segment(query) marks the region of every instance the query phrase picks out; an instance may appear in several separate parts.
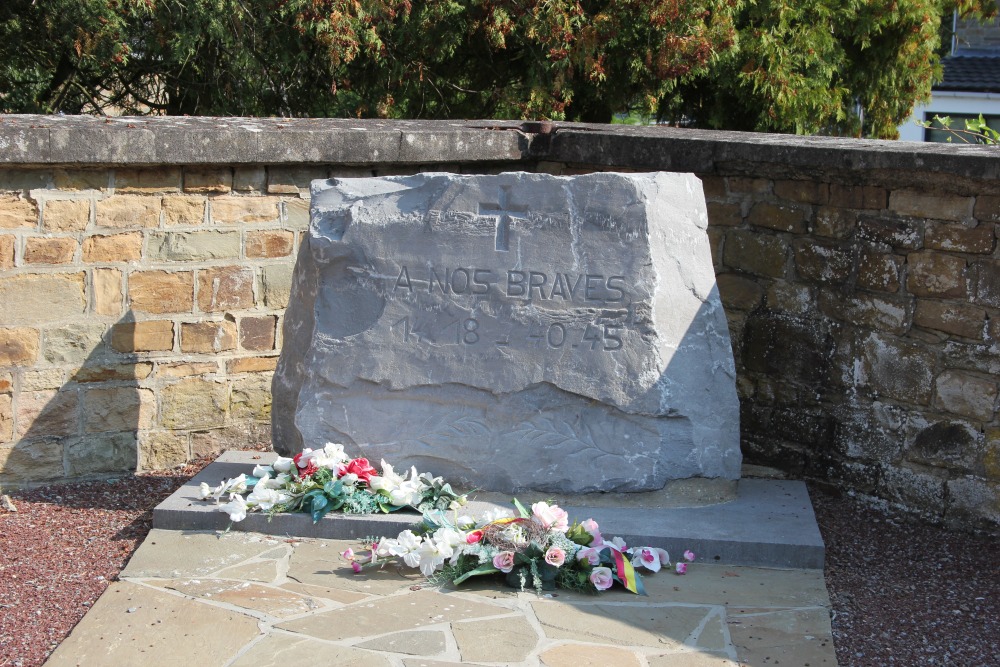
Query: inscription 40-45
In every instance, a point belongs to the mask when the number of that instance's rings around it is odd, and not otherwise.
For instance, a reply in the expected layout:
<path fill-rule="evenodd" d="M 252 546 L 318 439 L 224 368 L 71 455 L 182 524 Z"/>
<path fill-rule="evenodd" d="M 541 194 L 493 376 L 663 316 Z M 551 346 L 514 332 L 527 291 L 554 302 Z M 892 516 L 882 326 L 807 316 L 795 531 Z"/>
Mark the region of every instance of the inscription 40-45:
<path fill-rule="evenodd" d="M 535 348 L 544 345 L 551 349 L 560 349 L 567 346 L 573 349 L 611 352 L 622 349 L 623 344 L 620 332 L 625 326 L 614 323 L 587 323 L 583 326 L 575 326 L 556 322 L 548 325 L 531 325 L 520 340 L 507 333 L 491 341 L 476 317 L 454 319 L 444 324 L 412 321 L 407 315 L 396 322 L 392 328 L 398 330 L 403 342 L 412 343 L 425 342 L 439 344 L 475 345 L 491 344 L 501 348 L 522 343 Z"/>

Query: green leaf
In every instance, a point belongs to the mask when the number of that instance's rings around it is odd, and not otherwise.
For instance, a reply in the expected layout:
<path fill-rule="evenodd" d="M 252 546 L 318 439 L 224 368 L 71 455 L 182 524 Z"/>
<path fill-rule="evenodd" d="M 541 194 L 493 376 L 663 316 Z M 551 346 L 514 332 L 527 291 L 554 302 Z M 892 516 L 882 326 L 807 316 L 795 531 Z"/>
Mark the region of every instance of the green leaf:
<path fill-rule="evenodd" d="M 344 495 L 344 484 L 339 480 L 332 480 L 323 485 L 323 490 L 326 495 L 332 497 L 338 497 Z"/>
<path fill-rule="evenodd" d="M 310 510 L 312 517 L 314 523 L 318 522 L 324 515 L 332 509 L 329 501 L 326 496 L 321 493 L 312 496 L 310 507 Z"/>
<path fill-rule="evenodd" d="M 470 577 L 501 572 L 490 564 L 484 564 L 471 571 L 467 572 L 454 580 L 453 583 L 457 585 L 460 584 Z"/>
<path fill-rule="evenodd" d="M 519 514 L 521 518 L 528 518 L 532 515 L 528 511 L 518 499 L 514 498 L 512 502 Z"/>

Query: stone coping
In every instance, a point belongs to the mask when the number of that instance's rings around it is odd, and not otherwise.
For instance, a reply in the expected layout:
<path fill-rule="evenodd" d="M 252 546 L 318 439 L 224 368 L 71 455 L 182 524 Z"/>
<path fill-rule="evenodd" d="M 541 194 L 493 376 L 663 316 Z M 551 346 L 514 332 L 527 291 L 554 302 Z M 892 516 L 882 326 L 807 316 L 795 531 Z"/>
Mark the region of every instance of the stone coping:
<path fill-rule="evenodd" d="M 404 164 L 526 162 L 545 160 L 607 167 L 704 173 L 723 163 L 770 163 L 814 171 L 910 170 L 988 180 L 1000 178 L 1000 151 L 990 147 L 687 129 L 669 127 L 481 120 L 394 120 L 179 117 L 113 117 L 38 115 L 0 115 L 0 164 L 30 166 L 54 165 L 95 166 L 293 164 Z"/>
<path fill-rule="evenodd" d="M 766 479 L 743 479 L 738 482 L 735 499 L 712 503 L 702 498 L 688 507 L 672 502 L 635 507 L 635 500 L 624 494 L 620 504 L 608 501 L 615 494 L 600 494 L 594 503 L 579 495 L 565 501 L 552 497 L 576 520 L 594 518 L 608 536 L 621 536 L 627 543 L 660 547 L 675 555 L 691 548 L 705 562 L 753 566 L 822 569 L 824 560 L 824 546 L 804 482 Z M 218 510 L 214 502 L 200 500 L 199 486 L 202 481 L 215 486 L 222 480 L 249 473 L 255 464 L 268 464 L 276 455 L 272 453 L 227 451 L 153 510 L 153 528 L 176 530 L 229 530 L 312 538 L 339 539 L 362 539 L 372 536 L 395 535 L 419 522 L 419 514 L 401 512 L 382 515 L 350 516 L 330 513 L 315 525 L 306 513 L 273 515 L 250 513 L 244 521 L 230 525 L 229 516 Z M 508 498 L 490 494 L 473 495 L 464 512 L 477 517 L 490 507 L 510 507 Z M 537 500 L 524 493 L 523 502 Z"/>

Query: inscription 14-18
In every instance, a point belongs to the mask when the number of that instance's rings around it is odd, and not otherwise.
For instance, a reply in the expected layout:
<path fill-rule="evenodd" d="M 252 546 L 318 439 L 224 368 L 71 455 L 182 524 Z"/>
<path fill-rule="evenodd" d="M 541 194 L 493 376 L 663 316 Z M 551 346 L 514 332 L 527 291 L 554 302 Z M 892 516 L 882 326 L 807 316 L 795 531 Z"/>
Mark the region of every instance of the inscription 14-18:
<path fill-rule="evenodd" d="M 589 322 L 566 324 L 557 322 L 546 325 L 536 324 L 517 334 L 506 333 L 491 340 L 478 318 L 472 317 L 453 319 L 443 324 L 413 321 L 407 316 L 395 322 L 392 328 L 398 331 L 403 342 L 410 343 L 424 342 L 442 345 L 469 345 L 492 344 L 499 348 L 511 346 L 547 347 L 551 349 L 571 348 L 584 350 L 613 352 L 623 347 L 621 331 L 625 326 L 617 323 L 593 323 Z"/>

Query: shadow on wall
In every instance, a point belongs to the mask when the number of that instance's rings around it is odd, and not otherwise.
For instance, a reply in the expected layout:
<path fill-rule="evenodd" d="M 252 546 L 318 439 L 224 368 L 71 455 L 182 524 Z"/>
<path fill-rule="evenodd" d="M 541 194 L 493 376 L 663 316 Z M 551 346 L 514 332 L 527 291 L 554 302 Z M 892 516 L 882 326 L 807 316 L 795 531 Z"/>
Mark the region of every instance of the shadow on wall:
<path fill-rule="evenodd" d="M 101 323 L 79 323 L 46 332 L 42 365 L 22 371 L 15 396 L 14 444 L 0 470 L 0 484 L 50 481 L 62 478 L 135 471 L 138 464 L 138 430 L 150 426 L 155 410 L 154 392 L 139 385 L 152 371 L 152 363 L 121 350 L 137 349 L 135 318 L 130 311 L 111 327 Z M 158 335 L 173 337 L 171 325 Z"/>

